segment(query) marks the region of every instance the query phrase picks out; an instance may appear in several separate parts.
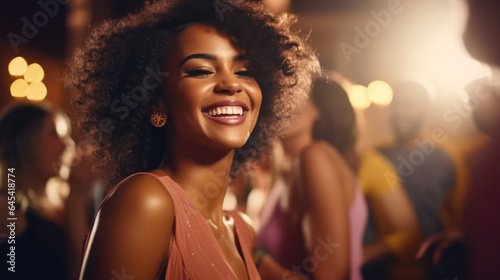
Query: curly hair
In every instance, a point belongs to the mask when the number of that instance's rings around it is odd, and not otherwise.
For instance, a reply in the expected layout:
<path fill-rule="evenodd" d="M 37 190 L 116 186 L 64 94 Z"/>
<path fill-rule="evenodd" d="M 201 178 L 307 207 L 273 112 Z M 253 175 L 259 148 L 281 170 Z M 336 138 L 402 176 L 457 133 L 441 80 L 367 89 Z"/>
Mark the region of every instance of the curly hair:
<path fill-rule="evenodd" d="M 263 4 L 241 1 L 217 0 L 213 1 L 201 0 L 184 1 L 183 0 L 149 2 L 138 12 L 117 20 L 105 21 L 92 29 L 82 48 L 78 49 L 68 63 L 64 82 L 72 105 L 71 116 L 76 125 L 87 137 L 95 147 L 94 157 L 99 164 L 96 168 L 106 173 L 105 184 L 108 188 L 130 174 L 158 168 L 165 152 L 165 144 L 168 139 L 167 127 L 154 128 L 149 121 L 149 117 L 164 89 L 158 85 L 167 74 L 160 71 L 168 54 L 169 40 L 192 23 L 202 23 L 211 25 L 233 38 L 243 48 L 250 60 L 251 67 L 257 70 L 254 77 L 262 90 L 262 106 L 256 126 L 245 146 L 236 150 L 231 171 L 231 176 L 244 163 L 257 158 L 267 149 L 278 129 L 288 117 L 287 113 L 293 105 L 297 95 L 308 94 L 312 79 L 320 72 L 317 57 L 300 31 L 290 29 L 297 20 L 292 16 L 283 14 L 276 16 L 266 12 Z"/>
<path fill-rule="evenodd" d="M 316 80 L 313 84 L 313 88 L 311 94 L 311 98 L 313 102 L 318 109 L 321 115 L 320 119 L 315 122 L 313 132 L 315 139 L 321 139 L 327 141 L 338 150 L 341 154 L 345 154 L 350 148 L 354 147 L 357 139 L 356 120 L 355 112 L 350 102 L 346 91 L 337 83 L 325 78 Z"/>

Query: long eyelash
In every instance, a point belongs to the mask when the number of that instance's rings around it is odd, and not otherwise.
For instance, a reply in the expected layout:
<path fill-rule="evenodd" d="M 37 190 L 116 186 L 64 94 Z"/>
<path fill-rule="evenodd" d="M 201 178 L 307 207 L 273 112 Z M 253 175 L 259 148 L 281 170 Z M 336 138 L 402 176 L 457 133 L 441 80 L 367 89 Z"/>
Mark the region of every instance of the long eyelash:
<path fill-rule="evenodd" d="M 235 74 L 242 76 L 253 77 L 253 72 L 248 70 L 244 71 L 237 71 Z"/>
<path fill-rule="evenodd" d="M 206 69 L 200 68 L 196 68 L 198 69 L 195 69 L 187 71 L 186 72 L 189 76 L 193 76 L 206 75 L 213 74 L 213 71 Z"/>

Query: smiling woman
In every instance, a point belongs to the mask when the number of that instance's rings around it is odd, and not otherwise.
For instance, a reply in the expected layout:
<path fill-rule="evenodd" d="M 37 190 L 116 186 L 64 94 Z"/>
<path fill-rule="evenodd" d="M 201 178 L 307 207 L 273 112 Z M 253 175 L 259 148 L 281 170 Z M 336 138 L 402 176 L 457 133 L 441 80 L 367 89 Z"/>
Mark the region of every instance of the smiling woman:
<path fill-rule="evenodd" d="M 141 279 L 260 279 L 250 254 L 253 244 L 253 233 L 239 212 L 222 212 L 222 202 L 231 173 L 265 152 L 294 102 L 294 98 L 308 93 L 313 76 L 319 72 L 318 60 L 302 37 L 290 29 L 294 18 L 284 14 L 277 17 L 267 14 L 262 5 L 242 2 L 197 0 L 193 1 L 171 1 L 146 5 L 140 12 L 116 21 L 105 22 L 94 29 L 82 49 L 78 50 L 69 63 L 65 83 L 74 105 L 72 119 L 94 145 L 97 166 L 108 186 L 120 183 L 110 190 L 96 216 L 93 227 L 86 240 L 80 279 L 106 279 L 129 276 Z M 156 120 L 153 126 L 150 116 L 153 112 Z"/>

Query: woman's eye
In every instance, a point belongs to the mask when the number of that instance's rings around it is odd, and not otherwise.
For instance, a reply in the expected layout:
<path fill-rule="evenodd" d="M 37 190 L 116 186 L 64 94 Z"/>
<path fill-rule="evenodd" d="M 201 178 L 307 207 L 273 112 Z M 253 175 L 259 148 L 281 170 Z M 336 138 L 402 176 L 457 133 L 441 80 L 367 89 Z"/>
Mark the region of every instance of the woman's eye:
<path fill-rule="evenodd" d="M 187 76 L 203 76 L 213 74 L 214 72 L 210 70 L 206 69 L 195 69 L 185 72 L 189 75 Z"/>
<path fill-rule="evenodd" d="M 236 75 L 248 77 L 253 77 L 253 72 L 252 72 L 248 70 L 243 70 L 235 72 Z"/>

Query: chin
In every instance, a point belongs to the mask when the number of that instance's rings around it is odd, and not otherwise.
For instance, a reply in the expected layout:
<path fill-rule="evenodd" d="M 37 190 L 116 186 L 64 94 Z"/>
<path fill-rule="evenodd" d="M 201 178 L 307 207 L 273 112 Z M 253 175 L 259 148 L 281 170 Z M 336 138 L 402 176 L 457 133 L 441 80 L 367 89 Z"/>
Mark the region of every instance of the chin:
<path fill-rule="evenodd" d="M 229 135 L 226 134 L 222 135 L 218 135 L 214 137 L 210 137 L 212 141 L 217 148 L 215 148 L 222 151 L 224 150 L 231 151 L 229 150 L 234 150 L 240 148 L 245 144 L 248 139 L 246 135 L 239 135 L 241 134 L 233 135 Z"/>
<path fill-rule="evenodd" d="M 245 144 L 247 139 L 246 138 L 244 139 L 238 138 L 240 139 L 225 139 L 221 144 L 231 150 L 234 150 L 240 148 Z"/>

